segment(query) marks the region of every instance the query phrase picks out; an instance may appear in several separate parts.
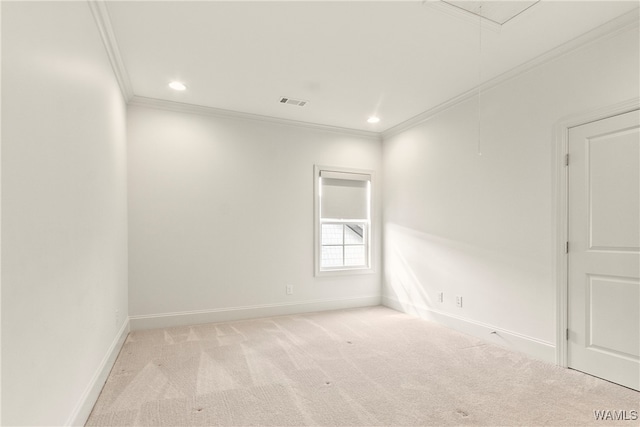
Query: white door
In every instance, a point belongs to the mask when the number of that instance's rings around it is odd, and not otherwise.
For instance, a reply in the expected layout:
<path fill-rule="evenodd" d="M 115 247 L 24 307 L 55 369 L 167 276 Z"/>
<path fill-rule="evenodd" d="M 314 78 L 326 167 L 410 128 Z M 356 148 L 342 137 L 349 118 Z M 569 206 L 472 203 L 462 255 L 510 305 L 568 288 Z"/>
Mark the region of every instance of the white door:
<path fill-rule="evenodd" d="M 568 203 L 569 240 L 568 245 L 568 367 L 575 369 L 640 391 L 640 153 L 639 110 L 573 128 L 569 130 Z"/>

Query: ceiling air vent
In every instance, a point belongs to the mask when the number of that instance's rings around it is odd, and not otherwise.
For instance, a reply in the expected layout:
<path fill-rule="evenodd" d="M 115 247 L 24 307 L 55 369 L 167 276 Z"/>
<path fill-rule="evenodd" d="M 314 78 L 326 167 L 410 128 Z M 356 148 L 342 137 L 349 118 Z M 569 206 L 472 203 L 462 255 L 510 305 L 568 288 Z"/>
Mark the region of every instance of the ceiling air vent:
<path fill-rule="evenodd" d="M 300 100 L 287 97 L 281 97 L 279 102 L 283 104 L 287 104 L 302 107 L 304 107 L 309 101 L 304 100 Z"/>

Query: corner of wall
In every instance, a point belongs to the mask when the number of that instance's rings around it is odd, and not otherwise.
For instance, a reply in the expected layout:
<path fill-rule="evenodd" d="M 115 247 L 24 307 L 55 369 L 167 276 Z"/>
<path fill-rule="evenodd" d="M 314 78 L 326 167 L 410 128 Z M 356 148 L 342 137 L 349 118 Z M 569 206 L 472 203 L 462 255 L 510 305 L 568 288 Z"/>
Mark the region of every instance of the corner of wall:
<path fill-rule="evenodd" d="M 556 363 L 556 347 L 551 343 L 473 320 L 449 314 L 407 301 L 402 301 L 385 295 L 382 299 L 382 305 L 404 313 L 410 314 L 426 320 L 434 322 L 452 329 L 478 338 L 486 342 L 520 352 L 539 360 L 554 364 Z"/>
<path fill-rule="evenodd" d="M 110 372 L 114 365 L 118 355 L 123 346 L 130 331 L 130 320 L 127 318 L 113 340 L 106 353 L 71 414 L 68 419 L 65 425 L 70 426 L 84 426 L 90 415 L 97 400 L 108 377 Z"/>
<path fill-rule="evenodd" d="M 303 301 L 292 303 L 266 304 L 250 306 L 236 307 L 173 313 L 164 313 L 149 315 L 131 316 L 131 327 L 132 331 L 209 323 L 214 323 L 243 320 L 264 317 L 283 316 L 309 312 L 327 311 L 380 305 L 380 295 L 369 296 Z"/>

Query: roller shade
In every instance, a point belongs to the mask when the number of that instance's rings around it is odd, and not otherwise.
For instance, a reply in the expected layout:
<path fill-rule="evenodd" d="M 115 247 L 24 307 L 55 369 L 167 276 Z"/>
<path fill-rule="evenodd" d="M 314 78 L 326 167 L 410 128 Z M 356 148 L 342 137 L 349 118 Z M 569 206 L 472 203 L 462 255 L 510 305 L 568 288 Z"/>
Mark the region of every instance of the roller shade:
<path fill-rule="evenodd" d="M 320 211 L 321 218 L 326 219 L 350 220 L 355 219 L 363 220 L 369 218 L 368 195 L 368 184 L 370 180 L 370 175 L 362 174 L 328 171 L 320 171 L 321 198 L 320 202 L 321 206 Z"/>

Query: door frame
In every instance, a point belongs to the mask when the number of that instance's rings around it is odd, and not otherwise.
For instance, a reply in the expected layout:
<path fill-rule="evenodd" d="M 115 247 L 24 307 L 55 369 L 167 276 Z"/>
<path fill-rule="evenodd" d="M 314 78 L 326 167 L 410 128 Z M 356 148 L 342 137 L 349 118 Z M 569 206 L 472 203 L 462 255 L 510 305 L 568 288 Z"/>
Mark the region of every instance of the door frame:
<path fill-rule="evenodd" d="M 601 108 L 573 115 L 559 121 L 554 127 L 553 167 L 554 173 L 553 181 L 554 197 L 555 228 L 553 241 L 554 265 L 556 288 L 556 365 L 568 368 L 568 341 L 566 337 L 566 333 L 568 326 L 568 256 L 565 249 L 565 245 L 568 240 L 568 169 L 565 163 L 566 156 L 568 152 L 569 132 L 571 128 L 608 118 L 640 109 L 640 98 L 636 97 L 627 101 Z"/>

